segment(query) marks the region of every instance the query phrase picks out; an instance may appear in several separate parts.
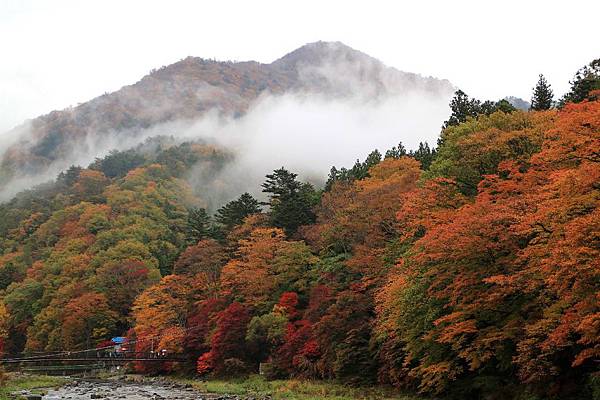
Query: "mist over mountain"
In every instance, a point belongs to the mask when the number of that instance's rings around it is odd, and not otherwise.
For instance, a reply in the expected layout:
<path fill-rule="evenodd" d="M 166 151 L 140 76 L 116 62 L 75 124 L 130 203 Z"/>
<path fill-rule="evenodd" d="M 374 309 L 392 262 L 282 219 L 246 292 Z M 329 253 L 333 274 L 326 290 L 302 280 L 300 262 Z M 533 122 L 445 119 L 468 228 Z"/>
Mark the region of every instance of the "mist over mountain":
<path fill-rule="evenodd" d="M 402 141 L 413 147 L 422 139 L 435 140 L 442 120 L 447 114 L 447 104 L 454 88 L 448 81 L 400 71 L 386 66 L 378 60 L 338 42 L 316 42 L 304 46 L 271 63 L 219 61 L 190 57 L 152 71 L 136 83 L 112 93 L 107 93 L 74 107 L 50 113 L 31 120 L 1 136 L 0 149 L 0 183 L 4 184 L 0 197 L 6 199 L 22 189 L 55 177 L 57 173 L 73 165 L 85 165 L 115 149 L 131 148 L 151 136 L 167 134 L 188 139 L 200 137 L 234 149 L 239 155 L 246 156 L 251 152 L 261 161 L 264 157 L 263 150 L 285 156 L 276 160 L 302 169 L 303 165 L 314 165 L 314 158 L 306 154 L 300 159 L 295 158 L 299 149 L 294 146 L 294 137 L 305 135 L 311 145 L 321 142 L 321 147 L 341 143 L 347 157 L 361 157 L 371 146 L 386 146 Z M 320 166 L 306 174 L 321 173 L 327 166 Z M 256 172 L 262 177 L 268 170 L 269 166 Z M 346 120 L 360 118 L 356 123 L 348 124 Z M 236 169 L 246 170 L 245 166 L 235 165 Z"/>
<path fill-rule="evenodd" d="M 518 109 L 525 111 L 529 110 L 531 107 L 531 103 L 521 98 L 513 96 L 506 96 L 505 99 L 506 100 L 513 106 Z"/>
<path fill-rule="evenodd" d="M 562 2 L 302 2 L 291 8 L 276 2 L 0 0 L 1 55 L 0 72 L 0 399 L 41 398 L 152 400 L 220 399 L 555 400 L 600 400 L 600 59 L 597 26 L 600 1 L 583 6 Z"/>

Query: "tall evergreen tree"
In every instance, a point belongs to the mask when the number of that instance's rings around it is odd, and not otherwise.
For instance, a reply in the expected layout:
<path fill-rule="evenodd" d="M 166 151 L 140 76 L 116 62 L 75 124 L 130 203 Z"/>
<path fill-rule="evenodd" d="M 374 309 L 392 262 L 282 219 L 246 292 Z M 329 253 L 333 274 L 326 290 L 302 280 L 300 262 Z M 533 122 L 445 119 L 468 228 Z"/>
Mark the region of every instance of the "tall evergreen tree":
<path fill-rule="evenodd" d="M 574 103 L 581 102 L 589 97 L 590 92 L 597 90 L 600 90 L 600 58 L 594 60 L 576 72 L 573 81 L 570 81 L 571 87 L 569 92 L 564 95 L 558 104 L 562 107 L 568 102 L 572 102 Z"/>
<path fill-rule="evenodd" d="M 366 169 L 367 173 L 370 168 L 380 163 L 382 159 L 382 156 L 380 152 L 376 149 L 370 153 L 365 160 L 366 161 L 362 164 L 364 165 L 364 169 Z"/>
<path fill-rule="evenodd" d="M 60 173 L 57 177 L 57 183 L 63 185 L 67 187 L 72 187 L 76 182 L 82 170 L 83 167 L 72 165 L 65 171 Z"/>
<path fill-rule="evenodd" d="M 362 163 L 358 158 L 351 169 L 344 168 L 344 167 L 339 170 L 334 166 L 331 169 L 325 187 L 325 191 L 329 191 L 334 183 L 338 181 L 349 182 L 356 180 L 361 180 L 367 178 L 369 175 L 369 169 L 381 162 L 382 158 L 382 154 L 376 149 L 371 152 Z M 387 152 L 386 157 L 387 159 Z"/>
<path fill-rule="evenodd" d="M 536 85 L 533 90 L 533 95 L 531 101 L 531 110 L 537 111 L 546 110 L 550 109 L 553 104 L 553 92 L 550 85 L 547 81 L 543 74 L 539 74 L 539 79 Z"/>
<path fill-rule="evenodd" d="M 137 151 L 132 149 L 124 151 L 113 150 L 106 156 L 102 158 L 96 158 L 95 162 L 90 165 L 90 169 L 95 169 L 103 172 L 108 178 L 123 177 L 131 170 L 141 165 L 146 161 L 144 156 Z"/>
<path fill-rule="evenodd" d="M 198 208 L 194 207 L 194 208 L 189 209 L 188 213 L 187 228 L 187 239 L 189 243 L 196 244 L 201 240 L 209 236 L 211 229 L 210 222 L 210 218 L 204 208 Z"/>
<path fill-rule="evenodd" d="M 260 204 L 253 196 L 246 192 L 237 199 L 229 202 L 218 210 L 215 217 L 216 221 L 225 226 L 226 229 L 230 229 L 235 226 L 241 224 L 247 216 L 258 213 L 261 209 Z"/>
<path fill-rule="evenodd" d="M 468 95 L 461 90 L 457 90 L 450 103 L 450 107 L 452 112 L 449 118 L 442 127 L 444 129 L 450 126 L 455 126 L 466 121 L 468 117 L 476 117 L 481 114 L 489 115 L 497 111 L 501 111 L 506 113 L 510 113 L 517 110 L 505 99 L 494 102 L 496 101 L 487 100 L 483 102 L 474 98 L 470 99 Z M 442 143 L 439 141 L 438 145 Z"/>
<path fill-rule="evenodd" d="M 263 192 L 268 193 L 270 198 L 270 217 L 272 225 L 283 228 L 287 235 L 293 235 L 300 226 L 312 223 L 315 219 L 315 215 L 312 209 L 318 200 L 318 197 L 313 187 L 308 183 L 302 183 L 297 180 L 297 174 L 291 173 L 283 167 L 274 171 L 273 174 L 266 175 L 266 181 L 262 184 Z"/>
<path fill-rule="evenodd" d="M 476 99 L 470 99 L 466 93 L 459 89 L 455 93 L 453 98 L 450 103 L 450 107 L 452 112 L 448 120 L 444 122 L 443 128 L 456 125 L 466 121 L 468 116 L 475 117 L 481 112 L 481 102 Z"/>
<path fill-rule="evenodd" d="M 436 155 L 436 150 L 430 148 L 427 142 L 420 142 L 419 147 L 416 151 L 410 151 L 409 155 L 421 163 L 421 169 L 428 170 Z"/>
<path fill-rule="evenodd" d="M 488 115 L 492 113 L 497 111 L 501 111 L 505 113 L 511 113 L 518 110 L 517 109 L 517 108 L 511 104 L 508 100 L 504 99 L 501 99 L 495 103 L 492 112 L 486 114 L 488 114 Z"/>
<path fill-rule="evenodd" d="M 407 151 L 402 142 L 399 142 L 398 146 L 397 147 L 395 146 L 390 149 L 386 151 L 385 156 L 386 159 L 389 158 L 399 159 L 400 158 L 407 155 Z"/>

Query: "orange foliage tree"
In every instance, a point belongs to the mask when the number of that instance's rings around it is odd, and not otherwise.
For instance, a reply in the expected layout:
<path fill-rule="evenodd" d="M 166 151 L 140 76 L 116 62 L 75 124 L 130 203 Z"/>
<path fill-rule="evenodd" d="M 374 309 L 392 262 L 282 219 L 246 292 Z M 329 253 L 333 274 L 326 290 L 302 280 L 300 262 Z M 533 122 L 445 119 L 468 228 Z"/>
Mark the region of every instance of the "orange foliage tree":
<path fill-rule="evenodd" d="M 576 381 L 594 369 L 598 354 L 598 304 L 599 252 L 597 244 L 600 168 L 596 157 L 600 149 L 600 102 L 566 106 L 557 116 L 555 123 L 545 131 L 541 151 L 529 159 L 499 162 L 497 174 L 484 176 L 473 203 L 460 201 L 448 208 L 429 208 L 426 196 L 404 204 L 426 205 L 428 209 L 420 214 L 425 218 L 413 218 L 414 208 L 405 208 L 398 216 L 400 223 L 420 232 L 411 251 L 404 257 L 378 297 L 378 337 L 381 343 L 384 378 L 398 385 L 417 385 L 424 391 L 441 393 L 463 385 L 458 384 L 477 374 L 480 380 L 479 392 L 499 387 L 508 388 L 516 367 L 519 379 L 546 394 L 572 390 L 567 383 Z"/>

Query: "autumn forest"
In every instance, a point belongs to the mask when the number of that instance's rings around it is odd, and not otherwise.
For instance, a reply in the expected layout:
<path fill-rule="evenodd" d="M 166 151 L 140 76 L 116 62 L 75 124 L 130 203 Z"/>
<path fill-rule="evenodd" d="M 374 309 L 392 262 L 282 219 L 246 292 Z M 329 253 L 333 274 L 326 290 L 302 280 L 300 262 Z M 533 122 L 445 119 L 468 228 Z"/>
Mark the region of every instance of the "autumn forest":
<path fill-rule="evenodd" d="M 410 152 L 402 145 L 370 153 L 354 165 L 333 167 L 323 188 L 304 180 L 285 166 L 267 173 L 257 196 L 242 192 L 232 201 L 210 208 L 186 179 L 191 169 L 201 163 L 205 175 L 221 169 L 235 157 L 230 150 L 202 140 L 181 141 L 168 135 L 153 137 L 128 150 L 114 151 L 85 167 L 73 166 L 50 182 L 25 191 L 0 206 L 0 352 L 4 357 L 109 347 L 111 337 L 124 336 L 138 352 L 158 351 L 185 356 L 185 362 L 136 363 L 130 367 L 147 375 L 178 374 L 206 377 L 236 376 L 259 372 L 270 378 L 331 379 L 349 385 L 385 385 L 436 399 L 599 399 L 600 387 L 600 59 L 578 71 L 566 96 L 555 103 L 542 76 L 535 89 L 531 110 L 518 110 L 505 100 L 480 102 L 457 90 L 437 144 L 425 143 Z"/>

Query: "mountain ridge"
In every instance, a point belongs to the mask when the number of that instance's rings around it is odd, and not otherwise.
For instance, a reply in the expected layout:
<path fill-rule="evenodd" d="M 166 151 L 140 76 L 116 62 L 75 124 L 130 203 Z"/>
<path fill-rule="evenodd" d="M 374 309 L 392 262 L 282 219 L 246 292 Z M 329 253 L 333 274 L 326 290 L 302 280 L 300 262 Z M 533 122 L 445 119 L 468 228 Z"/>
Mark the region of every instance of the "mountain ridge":
<path fill-rule="evenodd" d="M 16 176 L 30 176 L 49 169 L 63 170 L 69 165 L 54 165 L 74 152 L 92 153 L 99 142 L 109 135 L 130 140 L 143 130 L 171 121 L 199 119 L 212 111 L 222 117 L 235 119 L 244 115 L 258 98 L 264 94 L 309 93 L 339 99 L 361 96 L 365 102 L 391 95 L 400 96 L 414 90 L 426 96 L 447 96 L 455 89 L 449 81 L 397 70 L 366 54 L 339 42 L 321 42 L 308 43 L 268 64 L 251 61 L 238 62 L 209 60 L 191 56 L 169 65 L 153 70 L 136 82 L 110 93 L 106 93 L 74 107 L 54 111 L 30 120 L 8 132 L 14 142 L 1 154 L 0 169 L 0 184 Z"/>

